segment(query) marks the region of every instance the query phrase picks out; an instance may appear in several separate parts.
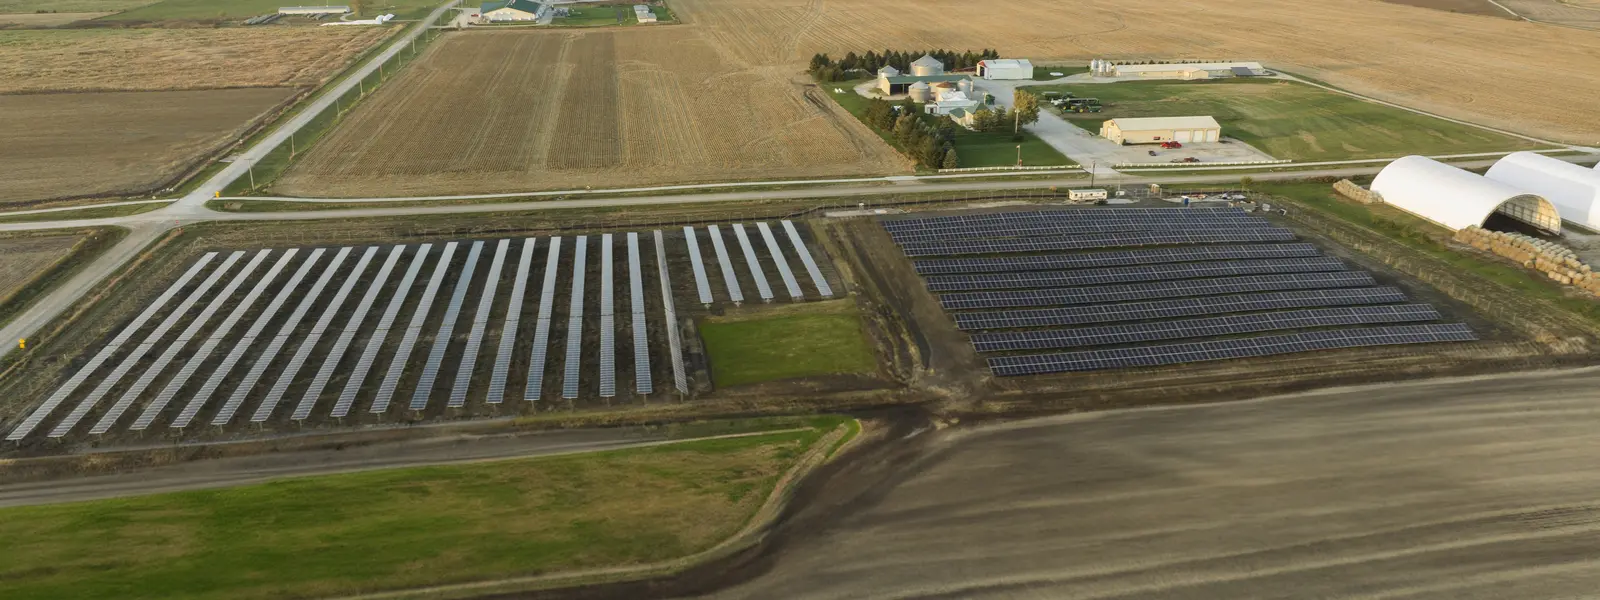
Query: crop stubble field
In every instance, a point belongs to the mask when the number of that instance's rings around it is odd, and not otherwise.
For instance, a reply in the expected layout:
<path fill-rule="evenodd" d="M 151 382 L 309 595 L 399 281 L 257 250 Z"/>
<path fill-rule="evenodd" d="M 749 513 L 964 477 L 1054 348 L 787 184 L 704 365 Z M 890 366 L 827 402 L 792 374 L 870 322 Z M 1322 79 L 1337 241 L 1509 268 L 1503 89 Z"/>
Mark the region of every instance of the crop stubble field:
<path fill-rule="evenodd" d="M 880 174 L 910 171 L 910 164 L 803 80 L 803 74 L 783 64 L 764 65 L 705 35 L 705 29 L 678 26 L 621 31 L 543 32 L 508 31 L 455 34 L 429 48 L 428 55 L 364 104 L 274 187 L 280 193 L 337 196 L 481 192 L 529 189 L 833 175 L 844 173 Z"/>
<path fill-rule="evenodd" d="M 79 234 L 0 238 L 0 301 L 10 298 L 50 266 L 65 257 L 83 236 Z"/>
<path fill-rule="evenodd" d="M 244 29 L 0 31 L 0 203 L 141 193 L 175 179 L 195 161 L 236 137 L 299 91 L 320 84 L 389 32 L 390 28 L 266 28 Z"/>

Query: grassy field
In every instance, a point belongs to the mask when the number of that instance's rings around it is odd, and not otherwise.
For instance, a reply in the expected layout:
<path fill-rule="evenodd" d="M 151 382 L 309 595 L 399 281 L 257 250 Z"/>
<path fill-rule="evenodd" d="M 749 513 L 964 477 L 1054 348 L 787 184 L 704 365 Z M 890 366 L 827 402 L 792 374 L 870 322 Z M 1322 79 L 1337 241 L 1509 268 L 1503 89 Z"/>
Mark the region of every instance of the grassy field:
<path fill-rule="evenodd" d="M 1294 203 L 1380 232 L 1408 246 L 1449 263 L 1452 268 L 1473 273 L 1527 295 L 1545 299 L 1592 320 L 1600 321 L 1600 304 L 1592 300 L 1570 296 L 1562 286 L 1530 270 L 1468 254 L 1448 246 L 1452 233 L 1441 227 L 1394 208 L 1382 205 L 1365 205 L 1343 199 L 1333 192 L 1329 183 L 1255 183 L 1253 189 L 1290 200 Z"/>
<path fill-rule="evenodd" d="M 104 18 L 100 20 L 133 21 L 216 21 L 242 19 L 265 14 L 275 13 L 284 3 L 279 0 L 229 0 L 223 3 L 212 0 L 162 0 L 154 3 Z M 395 14 L 398 19 L 420 18 L 441 4 L 444 0 L 382 0 L 365 4 L 360 8 L 358 17 L 371 17 L 383 14 Z M 279 23 L 312 23 L 304 17 L 284 17 Z"/>
<path fill-rule="evenodd" d="M 19 13 L 34 13 L 41 11 L 65 13 L 116 12 L 135 8 L 153 3 L 158 0 L 0 0 L 0 14 Z"/>
<path fill-rule="evenodd" d="M 76 210 L 18 215 L 8 215 L 0 211 L 0 223 L 42 222 L 47 221 L 109 218 L 135 215 L 163 208 L 170 204 L 169 201 L 101 207 L 92 207 Z"/>
<path fill-rule="evenodd" d="M 1090 71 L 1088 67 L 1080 66 L 1034 66 L 1033 80 L 1038 81 L 1047 81 Z M 1052 73 L 1061 73 L 1061 75 L 1052 75 Z"/>
<path fill-rule="evenodd" d="M 793 305 L 776 309 L 765 309 L 742 315 L 706 318 L 700 325 L 700 334 L 705 343 L 715 384 L 719 386 L 734 386 L 768 381 L 834 374 L 871 374 L 875 369 L 876 361 L 862 328 L 854 303 L 846 299 L 829 302 Z"/>
<path fill-rule="evenodd" d="M 553 19 L 552 24 L 560 26 L 602 26 L 636 24 L 637 22 L 630 5 L 612 4 L 600 5 L 576 5 L 570 9 L 569 16 Z"/>
<path fill-rule="evenodd" d="M 1075 164 L 1074 162 L 1032 134 L 1024 132 L 1023 142 L 1013 142 L 1009 133 L 980 133 L 958 128 L 955 145 L 961 167 L 986 167 L 1011 166 L 1017 163 L 1017 145 L 1022 145 L 1022 161 L 1024 165 L 1062 166 Z M 833 100 L 859 120 L 864 118 L 869 100 L 855 93 L 852 88 L 864 80 L 819 84 Z M 901 148 L 900 142 L 890 134 L 869 127 L 884 141 L 897 149 Z M 841 89 L 844 93 L 833 93 L 834 88 Z"/>
<path fill-rule="evenodd" d="M 1230 79 L 1211 82 L 1183 82 L 1163 81 L 1039 86 L 1036 91 L 1059 91 L 1101 99 L 1105 106 L 1103 113 L 1067 116 L 1068 121 L 1097 133 L 1102 122 L 1113 118 L 1212 115 L 1221 123 L 1224 136 L 1241 140 L 1277 158 L 1306 161 L 1396 157 L 1411 154 L 1432 155 L 1519 150 L 1545 147 L 1524 140 L 1360 100 L 1297 83 L 1258 79 Z"/>
<path fill-rule="evenodd" d="M 0 511 L 0 533 L 8 542 L 0 552 L 0 576 L 11 598 L 84 600 L 99 598 L 229 599 L 326 597 L 446 583 L 654 562 L 694 554 L 734 534 L 764 501 L 781 475 L 828 432 L 848 420 L 832 417 L 794 422 L 804 430 L 589 454 L 300 478 L 250 486 Z"/>

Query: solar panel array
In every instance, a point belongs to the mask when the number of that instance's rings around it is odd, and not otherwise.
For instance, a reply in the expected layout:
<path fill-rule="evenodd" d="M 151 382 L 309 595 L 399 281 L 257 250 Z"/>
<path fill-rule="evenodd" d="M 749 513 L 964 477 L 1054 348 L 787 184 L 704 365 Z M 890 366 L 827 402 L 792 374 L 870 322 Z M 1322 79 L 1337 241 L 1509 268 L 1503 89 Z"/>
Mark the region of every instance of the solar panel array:
<path fill-rule="evenodd" d="M 49 426 L 50 437 L 108 433 L 120 426 L 142 432 L 162 422 L 172 435 L 187 436 L 198 418 L 220 428 L 248 423 L 258 427 L 278 419 L 304 421 L 316 414 L 341 420 L 361 406 L 358 422 L 381 420 L 398 393 L 411 394 L 411 409 L 427 409 L 439 378 L 448 379 L 449 408 L 465 408 L 476 377 L 487 377 L 486 403 L 502 404 L 520 357 L 528 363 L 526 401 L 540 399 L 552 336 L 551 321 L 559 316 L 554 295 L 560 277 L 572 275 L 561 396 L 618 396 L 616 329 L 618 260 L 615 235 L 600 236 L 598 311 L 584 312 L 588 237 L 579 237 L 570 272 L 560 263 L 560 237 L 549 240 L 534 332 L 520 326 L 539 245 L 534 238 L 524 239 L 514 275 L 509 274 L 513 240 L 495 240 L 491 259 L 482 240 L 408 246 L 277 249 L 204 253 L 64 381 L 6 436 L 19 441 Z M 627 294 L 635 395 L 654 394 L 646 282 L 638 233 L 627 233 Z M 656 255 L 673 389 L 687 395 L 689 382 L 674 295 L 664 233 L 656 231 Z M 833 295 L 822 270 L 793 222 L 783 221 L 784 230 L 822 298 Z M 766 250 L 795 298 L 803 295 L 778 235 L 768 223 L 759 223 Z M 719 228 L 708 228 L 731 300 L 742 300 L 737 273 Z M 756 249 L 743 225 L 734 227 L 752 275 L 771 298 Z M 598 362 L 583 373 L 585 317 L 599 321 Z M 712 287 L 701 262 L 696 289 L 708 298 Z M 451 376 L 442 363 L 457 360 L 450 351 L 462 352 Z M 496 301 L 502 285 L 510 285 L 509 302 Z M 296 399 L 292 411 L 279 410 L 290 395 Z M 466 328 L 470 312 L 472 326 L 456 342 L 457 327 Z M 498 318 L 499 344 L 488 341 Z M 464 257 L 456 254 L 460 244 L 471 245 Z M 596 372 L 597 384 L 580 388 Z M 93 427 L 77 427 L 92 416 Z"/>
<path fill-rule="evenodd" d="M 575 241 L 575 249 L 571 293 L 569 305 L 569 319 L 566 334 L 567 342 L 562 397 L 566 399 L 577 399 L 580 390 L 581 358 L 584 296 L 584 285 L 586 277 L 587 236 L 576 236 Z"/>
<path fill-rule="evenodd" d="M 701 304 L 711 305 L 713 301 L 710 285 L 695 232 L 695 228 L 691 226 L 685 226 L 683 229 L 691 262 L 696 287 Z"/>
<path fill-rule="evenodd" d="M 605 399 L 616 396 L 615 347 L 614 333 L 615 323 L 613 277 L 613 236 L 605 233 L 602 237 L 601 285 L 600 346 L 600 368 L 599 395 Z M 709 286 L 705 287 L 705 294 L 709 299 Z M 694 251 L 698 256 L 698 247 Z"/>
<path fill-rule="evenodd" d="M 733 224 L 733 229 L 745 257 L 748 268 L 757 286 L 759 296 L 765 302 L 770 302 L 773 298 L 773 294 L 745 230 L 742 224 Z"/>
<path fill-rule="evenodd" d="M 1351 270 L 1338 258 L 1322 256 L 1314 245 L 1294 241 L 1293 233 L 1237 208 L 1110 208 L 1037 210 L 885 220 L 880 223 L 908 257 L 958 257 L 915 260 L 915 268 L 961 330 L 971 331 L 975 350 L 986 353 L 993 373 L 1006 376 L 1164 365 L 1335 348 L 1475 339 L 1464 324 L 1393 325 L 1441 320 L 1441 315 L 1429 305 L 1403 303 L 1406 296 L 1393 287 L 1380 287 L 1370 274 Z M 1096 348 L 1042 355 L 1018 355 L 1029 350 Z M 1273 331 L 1293 333 L 1249 338 L 1236 336 Z M 1183 344 L 1155 344 L 1170 340 L 1214 338 Z M 1354 325 L 1391 325 L 1386 327 L 1329 330 Z"/>

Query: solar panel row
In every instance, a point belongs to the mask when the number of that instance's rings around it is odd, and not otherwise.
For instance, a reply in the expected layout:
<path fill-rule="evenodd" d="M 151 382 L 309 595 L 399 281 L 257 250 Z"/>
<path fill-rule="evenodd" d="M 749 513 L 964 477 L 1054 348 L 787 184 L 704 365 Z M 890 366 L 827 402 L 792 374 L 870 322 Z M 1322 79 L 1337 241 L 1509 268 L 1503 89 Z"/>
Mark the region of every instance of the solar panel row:
<path fill-rule="evenodd" d="M 1017 351 L 1137 343 L 1176 339 L 1224 336 L 1271 331 L 1321 327 L 1430 321 L 1439 319 L 1440 315 L 1428 305 L 1406 305 L 1327 308 L 1164 321 L 1145 323 L 1077 328 L 976 334 L 971 337 L 974 345 L 979 352 Z"/>
<path fill-rule="evenodd" d="M 921 242 L 902 245 L 903 252 L 910 257 L 1013 253 L 1143 246 L 1247 242 L 1281 242 L 1294 240 L 1293 232 L 1282 228 L 1261 228 L 1217 231 L 1213 230 L 1175 230 L 1159 232 L 1139 232 L 1083 235 L 1068 237 L 1011 239 L 1005 240 L 957 240 L 942 242 Z"/>
<path fill-rule="evenodd" d="M 296 293 L 307 275 L 325 251 L 317 247 L 277 293 L 240 339 L 233 342 L 234 346 L 222 364 L 213 371 L 206 385 L 215 391 L 242 360 L 245 352 L 258 340 L 292 294 Z M 224 425 L 231 421 L 245 401 L 252 388 L 281 349 L 274 338 L 256 358 L 245 376 L 213 418 L 212 425 Z M 235 315 L 241 316 L 265 288 L 268 281 L 274 279 L 286 260 L 281 260 L 235 310 Z M 209 399 L 197 396 L 188 403 L 201 409 Z M 213 333 L 213 339 L 220 345 L 225 335 Z M 174 381 L 167 387 L 175 392 L 182 386 Z M 189 361 L 194 362 L 201 360 L 198 354 Z M 285 253 L 285 259 L 292 254 L 292 250 Z M 180 415 L 190 410 L 187 405 Z"/>
<path fill-rule="evenodd" d="M 1001 223 L 933 229 L 907 230 L 891 232 L 892 239 L 898 244 L 954 239 L 1014 238 L 1120 232 L 1209 229 L 1214 230 L 1256 229 L 1272 226 L 1269 222 L 1259 217 L 1235 218 L 1166 220 L 1126 219 L 1062 222 L 1029 222 Z"/>
<path fill-rule="evenodd" d="M 690 258 L 695 282 L 700 301 L 703 305 L 710 305 L 713 301 L 708 278 L 694 228 L 689 226 L 683 228 Z"/>
<path fill-rule="evenodd" d="M 708 230 L 719 264 L 723 278 L 729 294 L 730 300 L 737 304 L 742 303 L 744 299 L 741 288 L 736 276 L 734 265 L 730 257 L 719 229 L 717 225 L 709 225 Z"/>
<path fill-rule="evenodd" d="M 834 296 L 831 287 L 823 275 L 809 250 L 802 239 L 794 224 L 789 220 L 783 220 L 782 224 L 788 236 L 820 296 L 824 298 L 830 298 Z"/>
<path fill-rule="evenodd" d="M 431 248 L 431 244 L 422 244 L 418 249 L 369 338 L 331 412 L 331 416 L 341 418 L 347 415 L 354 403 L 357 390 L 366 377 L 405 299 L 413 285 Z M 397 245 L 391 252 L 377 279 L 368 290 L 356 312 L 347 324 L 332 352 L 328 355 L 302 400 L 301 406 L 309 412 L 309 406 L 314 404 L 342 359 L 345 351 L 359 330 L 364 317 L 381 291 L 384 283 L 405 247 Z M 302 414 L 298 408 L 295 414 Z"/>
<path fill-rule="evenodd" d="M 1193 263 L 1173 263 L 1144 266 L 1055 271 L 1015 272 L 991 274 L 931 276 L 927 278 L 928 289 L 935 292 L 1077 286 L 1116 283 L 1126 283 L 1243 275 L 1342 271 L 1346 267 L 1339 259 L 1331 257 L 1293 259 L 1217 261 Z"/>
<path fill-rule="evenodd" d="M 1144 208 L 1077 208 L 953 215 L 934 217 L 885 219 L 880 223 L 888 231 L 933 228 L 964 224 L 976 224 L 1000 222 L 1024 222 L 1042 220 L 1060 221 L 1129 218 L 1137 217 L 1154 219 L 1191 218 L 1245 218 L 1251 216 L 1241 209 L 1230 207 Z"/>
<path fill-rule="evenodd" d="M 653 394 L 653 379 L 649 355 L 645 302 L 638 233 L 630 231 L 627 236 L 629 260 L 630 299 L 635 381 L 636 385 L 635 390 L 638 394 Z"/>
<path fill-rule="evenodd" d="M 1237 293 L 1349 287 L 1367 287 L 1376 284 L 1369 274 L 1359 272 L 1333 272 L 1325 273 L 1249 276 L 1145 283 L 995 292 L 972 292 L 949 294 L 940 297 L 941 304 L 948 310 L 1087 304 Z"/>
<path fill-rule="evenodd" d="M 333 320 L 378 251 L 378 247 L 369 247 L 349 274 L 345 275 L 344 282 L 317 321 L 263 401 L 263 406 L 276 405 L 283 396 Z M 309 416 L 314 406 L 316 397 L 326 382 L 326 378 L 316 385 L 317 394 L 305 396 L 297 405 L 291 418 L 295 420 L 302 420 Z M 373 286 L 380 289 L 399 254 L 402 247 L 395 247 Z M 360 321 L 372 303 L 368 301 L 359 304 L 349 326 L 358 328 Z M 342 335 L 338 339 L 345 343 L 335 345 L 341 355 L 349 341 Z M 375 298 L 375 292 L 369 292 L 369 297 Z"/>
<path fill-rule="evenodd" d="M 6 440 L 15 441 L 23 439 L 55 410 L 103 364 L 121 350 L 122 346 L 152 318 L 217 256 L 218 252 L 208 252 L 199 259 L 142 311 L 111 340 L 101 347 L 92 358 L 75 372 L 37 408 L 7 434 Z"/>
<path fill-rule="evenodd" d="M 1331 289 L 1309 291 L 1274 292 L 1081 306 L 1059 308 L 953 313 L 958 329 L 969 330 L 1041 327 L 1175 318 L 1193 316 L 1310 307 L 1385 304 L 1401 302 L 1406 298 L 1399 290 L 1391 287 Z"/>
<path fill-rule="evenodd" d="M 546 266 L 534 338 L 531 348 L 530 368 L 524 394 L 524 401 L 537 401 L 542 395 L 542 386 L 546 367 L 555 290 L 558 264 L 562 239 L 554 236 L 551 241 Z"/>
<path fill-rule="evenodd" d="M 1242 259 L 1296 258 L 1317 256 L 1320 252 L 1310 243 L 1283 243 L 1279 244 L 1196 246 L 1146 249 L 982 258 L 936 259 L 915 261 L 913 266 L 920 275 L 927 275 L 1065 269 Z"/>
<path fill-rule="evenodd" d="M 292 339 L 300 322 L 304 320 L 312 306 L 316 303 L 354 249 L 349 247 L 339 249 L 308 292 L 291 313 L 289 318 L 281 325 L 266 350 L 256 360 L 244 381 L 237 387 L 234 395 L 241 402 L 265 374 L 266 370 Z M 262 399 L 250 420 L 253 424 L 267 421 L 281 399 L 281 395 L 273 395 L 270 390 Z M 286 376 L 292 381 L 293 373 L 287 368 L 280 372 L 280 380 Z M 316 263 L 316 253 L 306 264 Z M 294 366 L 293 372 L 298 372 L 298 365 Z M 375 249 L 369 248 L 369 255 Z"/>
<path fill-rule="evenodd" d="M 385 375 L 379 382 L 377 393 L 369 410 L 373 413 L 383 413 L 387 411 L 397 390 L 406 367 L 410 364 L 414 348 L 421 335 L 433 303 L 449 270 L 449 266 L 457 246 L 458 242 L 449 242 L 444 247 L 409 322 Z M 363 382 L 352 378 L 344 391 L 353 400 Z M 369 343 L 369 351 L 376 352 L 382 345 Z M 390 308 L 399 309 L 392 303 Z"/>
<path fill-rule="evenodd" d="M 484 337 L 501 275 L 503 262 L 510 245 L 510 239 L 502 239 L 497 242 L 495 252 L 491 260 L 489 271 L 479 295 L 478 307 L 473 316 L 473 321 L 447 402 L 448 407 L 457 408 L 464 407 L 470 390 L 471 381 Z M 471 278 L 463 275 L 464 281 Z"/>
<path fill-rule="evenodd" d="M 668 334 L 670 359 L 675 389 L 681 394 L 687 394 L 687 380 L 683 360 L 681 340 L 678 330 L 666 257 L 666 252 L 662 232 L 658 229 L 654 233 L 655 247 L 663 298 L 665 326 Z M 740 228 L 739 238 L 744 245 L 748 256 L 753 257 L 748 244 Z"/>
<path fill-rule="evenodd" d="M 422 373 L 413 391 L 413 396 L 409 406 L 410 410 L 419 411 L 424 410 L 428 403 L 446 352 L 451 341 L 460 312 L 464 304 L 483 245 L 483 241 L 476 241 L 471 244 L 466 262 L 455 282 L 455 286 L 442 320 L 434 337 L 434 343 L 426 359 Z"/>
<path fill-rule="evenodd" d="M 1157 366 L 1206 361 L 1257 357 L 1333 349 L 1406 344 L 1472 341 L 1478 338 L 1465 324 L 1428 324 L 1422 325 L 1346 329 L 1174 344 L 1022 356 L 1001 356 L 988 359 L 989 366 L 996 375 L 1011 376 Z"/>
<path fill-rule="evenodd" d="M 757 228 L 765 243 L 789 294 L 794 301 L 802 299 L 803 295 L 797 282 L 778 243 L 769 226 L 766 222 L 757 222 Z"/>
<path fill-rule="evenodd" d="M 577 236 L 575 240 L 575 248 L 571 295 L 569 307 L 569 320 L 566 333 L 567 343 L 562 397 L 566 399 L 577 399 L 580 387 L 581 359 L 581 344 L 583 320 L 584 286 L 586 268 L 587 236 Z"/>
<path fill-rule="evenodd" d="M 504 319 L 498 351 L 490 379 L 486 402 L 490 404 L 499 404 L 504 401 L 505 389 L 509 375 L 511 358 L 515 350 L 515 345 L 525 298 L 527 281 L 530 273 L 536 241 L 533 237 L 524 240 L 512 289 Z"/>
<path fill-rule="evenodd" d="M 742 224 L 733 224 L 733 229 L 744 254 L 747 265 L 756 284 L 760 298 L 765 302 L 770 302 L 773 298 L 773 293 L 761 267 L 747 234 Z"/>
<path fill-rule="evenodd" d="M 599 395 L 604 398 L 615 397 L 616 391 L 614 321 L 615 317 L 613 279 L 613 234 L 602 234 L 601 280 L 600 357 L 600 368 Z M 709 285 L 705 293 L 709 298 Z"/>

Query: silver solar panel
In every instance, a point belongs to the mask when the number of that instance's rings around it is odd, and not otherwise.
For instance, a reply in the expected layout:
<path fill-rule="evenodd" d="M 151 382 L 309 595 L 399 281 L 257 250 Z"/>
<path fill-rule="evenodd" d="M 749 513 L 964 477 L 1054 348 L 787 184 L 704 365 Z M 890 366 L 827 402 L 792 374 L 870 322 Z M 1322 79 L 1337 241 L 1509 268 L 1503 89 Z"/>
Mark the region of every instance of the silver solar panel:
<path fill-rule="evenodd" d="M 523 244 L 518 266 L 503 323 L 498 351 L 490 380 L 486 401 L 490 404 L 501 404 L 504 400 L 504 395 L 524 303 L 525 291 L 536 243 L 535 238 L 526 238 Z"/>
<path fill-rule="evenodd" d="M 587 236 L 576 236 L 575 243 L 572 289 L 569 307 L 569 321 L 566 333 L 567 345 L 566 359 L 564 365 L 563 393 L 562 397 L 566 399 L 574 399 L 578 396 L 581 365 L 582 322 L 586 260 Z"/>
<path fill-rule="evenodd" d="M 687 394 L 688 390 L 682 354 L 681 340 L 678 330 L 667 263 L 667 258 L 663 236 L 661 230 L 655 230 L 654 235 L 655 245 L 663 298 L 665 321 L 668 335 L 670 355 L 675 387 L 680 394 Z M 748 252 L 749 247 L 746 241 L 745 247 Z M 741 233 L 741 240 L 745 239 Z"/>
<path fill-rule="evenodd" d="M 77 371 L 44 402 L 6 436 L 7 441 L 22 440 L 52 412 L 107 360 L 112 356 L 151 318 L 162 308 L 207 265 L 217 256 L 218 252 L 208 252 L 187 270 L 159 296 L 142 311 L 109 342 L 105 345 L 82 367 Z"/>
<path fill-rule="evenodd" d="M 352 409 L 358 393 L 383 346 L 385 340 L 419 274 L 432 244 L 422 244 L 402 278 L 399 285 L 391 296 L 387 305 L 339 396 L 331 413 L 332 417 L 343 418 Z M 440 263 L 448 263 L 446 259 Z"/>
<path fill-rule="evenodd" d="M 1248 333 L 1346 325 L 1387 324 L 1437 320 L 1441 316 L 1427 304 L 1324 308 L 1222 316 L 1061 329 L 1040 329 L 1018 332 L 995 332 L 974 334 L 971 340 L 978 352 L 1032 350 L 1140 343 L 1166 340 L 1239 335 Z"/>
<path fill-rule="evenodd" d="M 450 268 L 450 261 L 459 242 L 447 242 L 413 313 L 383 380 L 380 381 L 378 391 L 369 412 L 380 414 L 386 412 L 399 385 L 414 348 L 421 334 L 432 305 Z M 353 381 L 345 388 L 352 396 L 359 388 L 351 388 L 359 383 Z"/>
<path fill-rule="evenodd" d="M 177 374 L 145 409 L 129 429 L 133 431 L 145 431 L 175 397 L 180 390 L 203 364 L 226 339 L 230 331 L 248 310 L 265 288 L 276 276 L 285 264 L 296 254 L 297 250 L 289 250 L 280 260 L 200 347 L 194 356 L 190 357 Z M 215 386 L 212 381 L 222 381 L 237 359 L 233 357 L 234 351 L 230 353 L 202 386 L 201 393 L 208 394 Z M 320 259 L 321 249 L 312 254 L 291 279 L 288 286 L 296 285 L 306 271 Z M 95 429 L 110 428 L 115 418 L 108 414 Z M 276 305 L 282 304 L 276 297 L 270 306 Z M 236 342 L 233 350 L 243 353 Z M 251 326 L 250 331 L 259 331 L 258 327 Z M 113 409 L 113 413 L 120 415 L 121 411 Z M 252 339 L 248 332 L 245 339 Z M 248 347 L 248 341 L 243 345 Z"/>
<path fill-rule="evenodd" d="M 549 336 L 561 242 L 560 236 L 552 238 L 545 269 L 534 339 L 530 349 L 531 353 L 527 385 L 523 396 L 526 401 L 535 401 L 541 398 L 544 375 L 548 352 Z"/>
<path fill-rule="evenodd" d="M 757 222 L 757 227 L 766 244 L 772 259 L 778 270 L 788 292 L 794 300 L 802 299 L 803 295 L 797 282 L 778 243 L 769 226 L 766 222 Z"/>
<path fill-rule="evenodd" d="M 744 254 L 747 265 L 756 283 L 759 295 L 764 302 L 770 302 L 773 298 L 773 294 L 742 224 L 733 224 L 733 229 Z"/>
<path fill-rule="evenodd" d="M 292 294 L 297 290 L 304 279 L 325 252 L 323 248 L 316 248 L 286 284 L 280 289 L 264 311 L 255 320 L 242 338 L 236 342 L 221 366 L 213 372 L 206 385 L 206 397 L 213 393 L 248 349 L 260 336 Z M 231 420 L 251 390 L 283 346 L 275 336 L 252 365 L 246 376 L 214 417 L 212 425 L 222 426 Z M 198 396 L 182 411 L 192 419 L 189 406 L 195 406 L 195 412 L 209 400 Z M 297 324 L 306 304 L 303 298 L 298 316 L 291 315 L 290 320 Z"/>
<path fill-rule="evenodd" d="M 721 233 L 717 225 L 709 225 L 708 230 L 719 264 L 730 298 L 735 303 L 742 303 L 744 299 L 733 264 L 728 253 Z"/>
<path fill-rule="evenodd" d="M 62 437 L 97 404 L 102 397 L 136 366 L 141 359 L 160 342 L 167 332 L 181 320 L 187 313 L 231 268 L 246 252 L 238 251 L 233 253 L 176 307 L 137 347 L 77 405 L 49 435 L 52 439 Z"/>
<path fill-rule="evenodd" d="M 613 234 L 602 234 L 602 251 L 600 347 L 600 370 L 599 393 L 601 397 L 609 398 L 616 396 L 615 353 L 615 323 L 613 277 Z"/>
<path fill-rule="evenodd" d="M 222 289 L 178 335 L 176 339 L 166 343 L 161 355 L 128 387 L 106 415 L 109 420 L 102 418 L 97 426 L 107 426 L 100 432 L 105 433 L 139 396 L 144 393 L 189 344 L 211 320 L 245 283 L 272 251 L 262 249 Z M 244 298 L 224 317 L 208 340 L 215 339 L 220 342 L 261 295 L 294 256 L 297 250 L 290 250 L 275 262 L 264 277 L 247 291 Z M 180 368 L 173 380 L 177 387 L 168 386 L 174 392 L 188 380 L 217 346 L 202 342 L 199 353 L 188 364 L 193 368 Z M 67 431 L 57 427 L 50 437 L 56 437 L 56 431 L 66 436 Z"/>
<path fill-rule="evenodd" d="M 700 301 L 703 304 L 708 305 L 712 304 L 713 300 L 707 275 L 695 232 L 693 227 L 687 226 L 683 228 L 692 264 L 692 268 Z"/>
<path fill-rule="evenodd" d="M 820 296 L 824 298 L 830 298 L 834 296 L 831 287 L 822 273 L 795 226 L 790 220 L 783 220 L 781 223 L 814 284 Z"/>
<path fill-rule="evenodd" d="M 278 331 L 264 353 L 257 360 L 242 383 L 235 391 L 235 396 L 246 394 L 260 381 L 269 365 L 293 337 L 300 322 L 304 320 L 309 310 L 321 296 L 354 248 L 344 247 L 339 250 L 311 288 Z M 249 421 L 259 423 L 267 421 L 281 398 L 281 394 L 272 394 L 273 387 L 262 400 Z M 280 378 L 287 377 L 291 382 L 301 363 L 293 361 L 280 374 Z M 347 275 L 346 284 L 342 289 L 348 290 L 349 285 L 360 272 L 359 268 L 354 275 Z M 369 258 L 375 249 L 370 248 L 359 267 L 364 267 L 365 258 Z M 342 301 L 344 295 L 340 294 L 335 297 L 336 302 Z M 314 329 L 313 334 L 320 333 L 320 329 Z"/>
<path fill-rule="evenodd" d="M 636 394 L 653 394 L 653 379 L 649 356 L 646 316 L 638 233 L 630 231 L 628 239 L 631 319 Z"/>
<path fill-rule="evenodd" d="M 465 407 L 470 384 L 487 325 L 501 274 L 504 258 L 509 248 L 510 240 L 504 239 L 498 242 L 481 294 L 477 310 L 474 314 L 472 325 L 457 372 L 454 385 L 451 389 L 447 407 Z M 464 276 L 464 281 L 471 279 Z"/>
<path fill-rule="evenodd" d="M 388 278 L 404 251 L 405 246 L 394 246 L 372 282 L 358 303 L 355 311 L 337 337 L 333 346 L 299 402 L 292 416 L 296 420 L 303 420 L 309 416 L 337 366 L 341 361 Z M 313 351 L 319 337 L 335 316 L 351 285 L 356 281 L 376 248 L 370 248 L 354 272 L 349 277 L 339 295 L 324 312 L 312 334 L 302 345 L 291 365 L 291 369 L 298 369 L 297 364 Z M 282 395 L 292 383 L 292 371 L 286 371 L 270 394 Z"/>
<path fill-rule="evenodd" d="M 455 283 L 454 291 L 435 336 L 433 345 L 424 365 L 424 369 L 415 388 L 409 408 L 415 411 L 420 411 L 425 409 L 448 347 L 452 340 L 454 329 L 471 283 L 483 246 L 483 241 L 475 241 L 471 245 L 466 263 Z"/>

